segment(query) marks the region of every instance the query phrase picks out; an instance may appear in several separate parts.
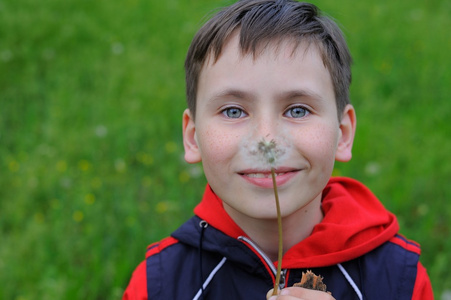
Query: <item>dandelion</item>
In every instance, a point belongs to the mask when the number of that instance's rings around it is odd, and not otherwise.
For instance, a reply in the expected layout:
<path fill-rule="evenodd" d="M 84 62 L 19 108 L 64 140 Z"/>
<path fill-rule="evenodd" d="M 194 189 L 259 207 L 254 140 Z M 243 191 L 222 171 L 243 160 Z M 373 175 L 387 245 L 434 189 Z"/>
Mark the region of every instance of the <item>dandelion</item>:
<path fill-rule="evenodd" d="M 268 141 L 264 138 L 257 141 L 254 140 L 250 137 L 243 139 L 240 149 L 245 151 L 242 154 L 246 161 L 253 166 L 265 170 L 275 168 L 275 169 L 283 163 L 288 156 L 291 145 L 289 141 L 282 136 L 277 139 L 277 143 L 274 139 Z"/>
<path fill-rule="evenodd" d="M 277 269 L 276 278 L 273 291 L 273 295 L 278 295 L 278 287 L 280 280 L 281 275 L 282 255 L 283 251 L 282 228 L 282 224 L 280 206 L 278 194 L 277 187 L 275 172 L 275 167 L 277 158 L 277 154 L 284 153 L 282 150 L 277 147 L 276 142 L 272 140 L 268 142 L 264 139 L 259 142 L 257 147 L 259 152 L 263 157 L 267 164 L 271 166 L 271 173 L 276 205 L 277 212 L 278 230 L 279 241 L 278 246 L 278 265 Z"/>
<path fill-rule="evenodd" d="M 37 187 L 39 185 L 39 181 L 38 178 L 33 176 L 29 178 L 27 183 L 29 188 L 33 189 Z"/>
<path fill-rule="evenodd" d="M 34 214 L 34 218 L 35 222 L 39 224 L 43 224 L 45 220 L 45 217 L 43 213 L 39 212 L 38 212 Z"/>
<path fill-rule="evenodd" d="M 190 179 L 190 175 L 186 170 L 179 172 L 179 180 L 181 183 L 185 183 L 189 181 Z"/>
<path fill-rule="evenodd" d="M 141 185 L 145 187 L 149 187 L 151 186 L 153 181 L 151 177 L 147 176 L 146 176 L 142 178 Z"/>
<path fill-rule="evenodd" d="M 5 62 L 6 62 L 10 61 L 13 57 L 13 53 L 9 50 L 5 50 L 1 52 L 0 53 L 0 59 Z"/>
<path fill-rule="evenodd" d="M 119 42 L 116 42 L 111 45 L 111 50 L 113 54 L 118 55 L 122 54 L 124 50 L 124 46 L 123 44 Z"/>
<path fill-rule="evenodd" d="M 264 139 L 258 143 L 258 149 L 262 154 L 266 160 L 268 164 L 272 165 L 275 164 L 276 158 L 276 144 L 274 140 L 272 140 L 268 142 Z"/>
<path fill-rule="evenodd" d="M 42 57 L 47 60 L 52 60 L 55 56 L 55 51 L 53 49 L 49 48 L 45 49 L 42 53 Z"/>
<path fill-rule="evenodd" d="M 94 130 L 97 137 L 102 138 L 106 136 L 107 136 L 108 132 L 108 128 L 106 126 L 102 125 L 99 125 L 95 127 L 95 130 Z"/>
<path fill-rule="evenodd" d="M 74 212 L 72 216 L 74 221 L 78 223 L 79 223 L 84 219 L 84 215 L 82 211 L 78 210 Z"/>
<path fill-rule="evenodd" d="M 131 228 L 135 226 L 136 223 L 136 219 L 134 217 L 130 216 L 128 218 L 127 216 L 126 222 L 127 226 Z"/>
<path fill-rule="evenodd" d="M 56 210 L 61 208 L 61 205 L 59 200 L 57 199 L 53 199 L 50 201 L 50 205 L 52 209 Z"/>
<path fill-rule="evenodd" d="M 264 171 L 270 170 L 273 184 L 273 188 L 277 212 L 278 236 L 279 236 L 278 247 L 278 264 L 275 283 L 273 291 L 273 295 L 277 295 L 281 274 L 283 248 L 282 231 L 282 223 L 276 178 L 276 169 L 284 164 L 289 157 L 292 157 L 291 152 L 293 148 L 291 141 L 284 132 L 279 132 L 277 139 L 266 140 L 265 137 L 255 141 L 255 132 L 252 132 L 251 134 L 243 139 L 240 148 L 241 155 L 246 164 L 250 164 L 255 168 Z"/>
<path fill-rule="evenodd" d="M 150 155 L 144 152 L 140 152 L 136 154 L 136 159 L 141 163 L 147 166 L 149 166 L 153 164 L 154 162 L 154 158 Z"/>
<path fill-rule="evenodd" d="M 165 201 L 161 201 L 156 204 L 155 209 L 158 214 L 163 214 L 168 211 L 169 207 L 168 203 Z"/>
<path fill-rule="evenodd" d="M 193 165 L 189 167 L 188 172 L 190 176 L 190 177 L 194 178 L 198 178 L 202 176 L 203 175 L 203 171 L 201 167 L 198 165 Z"/>
<path fill-rule="evenodd" d="M 123 159 L 119 158 L 115 160 L 114 165 L 115 168 L 118 173 L 124 173 L 127 167 L 126 163 Z"/>
<path fill-rule="evenodd" d="M 367 163 L 364 170 L 367 175 L 373 175 L 373 176 L 378 174 L 379 173 L 380 173 L 381 166 L 380 165 L 378 162 L 371 162 Z"/>
<path fill-rule="evenodd" d="M 84 201 L 87 205 L 93 205 L 96 199 L 94 195 L 90 193 L 86 195 L 85 194 Z"/>
<path fill-rule="evenodd" d="M 58 172 L 62 173 L 66 171 L 67 169 L 67 162 L 63 160 L 59 160 L 56 165 L 56 168 Z"/>
<path fill-rule="evenodd" d="M 421 216 L 424 216 L 428 214 L 429 210 L 429 206 L 426 204 L 422 204 L 417 207 L 417 214 Z"/>
<path fill-rule="evenodd" d="M 14 160 L 12 160 L 8 163 L 8 167 L 11 172 L 17 172 L 19 170 L 20 166 L 18 162 Z"/>
<path fill-rule="evenodd" d="M 91 163 L 87 160 L 83 160 L 85 159 L 78 161 L 78 166 L 81 171 L 86 172 L 90 170 L 91 168 Z"/>
<path fill-rule="evenodd" d="M 172 153 L 176 152 L 177 148 L 177 144 L 175 142 L 171 141 L 170 141 L 165 144 L 165 149 L 168 154 L 172 154 Z"/>

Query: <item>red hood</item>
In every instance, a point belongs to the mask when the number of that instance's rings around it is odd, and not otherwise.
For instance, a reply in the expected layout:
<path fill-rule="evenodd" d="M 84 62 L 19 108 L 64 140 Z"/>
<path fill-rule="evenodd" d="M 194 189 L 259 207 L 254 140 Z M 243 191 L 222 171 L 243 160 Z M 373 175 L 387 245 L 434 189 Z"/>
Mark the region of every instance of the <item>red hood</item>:
<path fill-rule="evenodd" d="M 307 268 L 327 266 L 347 261 L 358 257 L 374 249 L 390 239 L 398 232 L 399 228 L 396 217 L 385 208 L 369 189 L 359 182 L 349 178 L 337 177 L 331 178 L 323 192 L 322 207 L 325 215 L 321 223 L 315 226 L 311 235 L 287 251 L 283 258 L 283 268 Z M 245 234 L 241 229 L 229 216 L 224 209 L 222 202 L 214 193 L 208 185 L 202 200 L 194 210 L 195 214 L 219 230 L 232 237 L 236 238 Z"/>

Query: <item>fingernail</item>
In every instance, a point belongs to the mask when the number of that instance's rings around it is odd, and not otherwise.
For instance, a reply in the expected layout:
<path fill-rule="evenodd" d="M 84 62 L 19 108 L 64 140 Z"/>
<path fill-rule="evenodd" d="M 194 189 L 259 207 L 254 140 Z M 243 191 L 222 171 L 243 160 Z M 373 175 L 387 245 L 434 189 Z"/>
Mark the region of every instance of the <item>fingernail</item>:
<path fill-rule="evenodd" d="M 281 289 L 280 295 L 290 295 L 290 293 L 288 289 L 283 289 L 282 291 Z"/>

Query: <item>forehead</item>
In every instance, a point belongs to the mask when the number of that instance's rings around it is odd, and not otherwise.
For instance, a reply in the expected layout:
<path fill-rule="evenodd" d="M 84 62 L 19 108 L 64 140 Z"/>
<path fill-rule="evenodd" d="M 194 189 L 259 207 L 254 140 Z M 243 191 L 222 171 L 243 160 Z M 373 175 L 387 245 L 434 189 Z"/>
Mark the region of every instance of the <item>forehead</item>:
<path fill-rule="evenodd" d="M 223 84 L 234 83 L 238 85 L 244 85 L 243 79 L 248 78 L 252 76 L 257 78 L 260 74 L 264 73 L 267 78 L 273 80 L 270 82 L 280 82 L 281 86 L 292 85 L 298 84 L 300 86 L 305 82 L 309 82 L 314 86 L 321 82 L 321 88 L 323 93 L 332 93 L 334 99 L 333 85 L 329 71 L 323 61 L 321 51 L 316 43 L 307 40 L 299 42 L 292 39 L 280 39 L 261 44 L 255 49 L 246 50 L 241 47 L 238 33 L 234 33 L 225 43 L 221 51 L 216 58 L 212 52 L 207 58 L 202 68 L 199 78 L 198 92 L 218 88 Z M 256 78 L 254 81 L 248 80 L 247 83 L 255 83 Z M 214 84 L 215 87 L 209 86 Z"/>
<path fill-rule="evenodd" d="M 233 53 L 237 56 L 241 56 L 241 58 L 251 57 L 255 60 L 259 58 L 264 54 L 269 52 L 272 58 L 278 58 L 280 55 L 286 58 L 292 58 L 299 55 L 302 52 L 312 51 L 318 53 L 322 59 L 323 57 L 323 50 L 320 43 L 311 38 L 296 39 L 291 37 L 274 37 L 267 40 L 263 39 L 251 46 L 242 46 L 240 38 L 240 32 L 237 28 L 224 42 L 221 49 L 211 49 L 204 62 L 202 70 L 206 66 L 215 64 L 225 53 Z"/>

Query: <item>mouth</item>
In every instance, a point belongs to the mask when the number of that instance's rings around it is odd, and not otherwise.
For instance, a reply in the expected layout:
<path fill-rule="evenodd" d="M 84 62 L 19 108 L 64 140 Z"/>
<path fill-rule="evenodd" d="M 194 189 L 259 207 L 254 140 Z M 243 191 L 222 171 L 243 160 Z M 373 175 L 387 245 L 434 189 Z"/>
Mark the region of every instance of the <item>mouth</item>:
<path fill-rule="evenodd" d="M 259 187 L 268 188 L 273 188 L 272 175 L 270 170 L 244 170 L 237 173 L 248 182 Z M 277 186 L 281 186 L 287 183 L 302 170 L 290 168 L 279 168 L 275 170 L 276 182 Z"/>
<path fill-rule="evenodd" d="M 246 176 L 252 178 L 271 178 L 272 180 L 272 176 L 271 172 L 267 173 L 267 172 L 263 173 L 243 173 L 240 175 Z M 281 176 L 287 173 L 288 172 L 285 172 L 281 173 L 275 173 L 275 176 Z"/>

